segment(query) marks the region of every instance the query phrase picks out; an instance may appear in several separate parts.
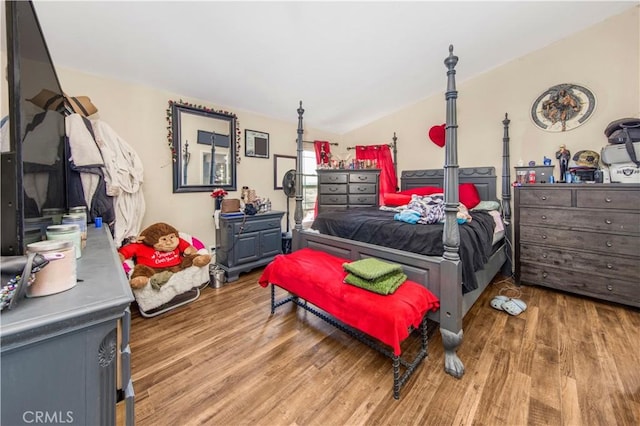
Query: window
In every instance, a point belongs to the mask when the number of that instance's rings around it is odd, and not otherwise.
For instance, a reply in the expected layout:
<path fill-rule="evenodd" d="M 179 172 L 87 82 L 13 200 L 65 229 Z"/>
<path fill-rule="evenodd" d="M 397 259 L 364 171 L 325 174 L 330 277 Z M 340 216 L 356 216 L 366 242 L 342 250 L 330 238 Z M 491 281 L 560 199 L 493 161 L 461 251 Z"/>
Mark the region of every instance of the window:
<path fill-rule="evenodd" d="M 311 225 L 315 216 L 315 205 L 317 197 L 317 176 L 316 169 L 317 167 L 315 154 L 315 150 L 305 150 L 303 153 L 302 169 L 303 177 L 302 184 L 303 199 L 302 203 L 303 211 L 303 222 L 302 220 L 303 229 L 308 229 Z"/>

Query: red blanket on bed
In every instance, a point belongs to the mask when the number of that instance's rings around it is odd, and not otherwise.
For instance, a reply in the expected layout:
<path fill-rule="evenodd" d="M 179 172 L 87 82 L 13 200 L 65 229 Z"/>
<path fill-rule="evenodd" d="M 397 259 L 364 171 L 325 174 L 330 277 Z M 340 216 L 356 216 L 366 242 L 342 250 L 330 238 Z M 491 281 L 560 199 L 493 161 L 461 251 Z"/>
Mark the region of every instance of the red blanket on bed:
<path fill-rule="evenodd" d="M 408 279 L 392 295 L 382 295 L 359 288 L 343 282 L 346 274 L 341 264 L 351 261 L 322 252 L 306 248 L 290 254 L 277 256 L 265 269 L 259 280 L 259 284 L 263 287 L 274 284 L 317 306 L 344 323 L 369 335 L 392 347 L 395 355 L 401 355 L 400 343 L 409 335 L 409 326 L 418 327 L 427 311 L 439 309 L 439 299 L 424 287 Z"/>

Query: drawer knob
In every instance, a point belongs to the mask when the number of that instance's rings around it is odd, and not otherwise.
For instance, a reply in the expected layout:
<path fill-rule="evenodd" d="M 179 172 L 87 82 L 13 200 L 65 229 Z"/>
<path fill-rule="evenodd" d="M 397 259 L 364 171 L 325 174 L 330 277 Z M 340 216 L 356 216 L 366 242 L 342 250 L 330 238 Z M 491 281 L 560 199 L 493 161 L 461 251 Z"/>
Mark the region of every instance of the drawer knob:
<path fill-rule="evenodd" d="M 335 188 L 333 187 L 328 189 L 332 192 L 336 192 L 338 189 L 339 188 Z"/>
<path fill-rule="evenodd" d="M 610 284 L 609 283 L 606 287 L 608 291 L 613 291 L 613 286 Z"/>
<path fill-rule="evenodd" d="M 546 221 L 547 217 L 546 215 L 542 215 L 541 217 L 544 221 L 545 219 Z"/>
<path fill-rule="evenodd" d="M 546 235 L 542 235 L 542 239 L 547 239 L 547 236 Z"/>
<path fill-rule="evenodd" d="M 367 190 L 367 188 L 361 187 L 356 188 L 359 189 L 357 190 L 363 192 Z"/>
<path fill-rule="evenodd" d="M 548 277 L 548 273 L 547 272 L 543 272 L 542 275 L 543 278 L 547 278 Z"/>
<path fill-rule="evenodd" d="M 608 203 L 610 203 L 612 200 L 611 199 L 607 197 L 606 199 L 605 197 L 605 202 Z"/>
<path fill-rule="evenodd" d="M 358 176 L 358 179 L 362 181 L 367 180 L 367 177 L 365 176 Z"/>
<path fill-rule="evenodd" d="M 609 263 L 606 265 L 607 269 L 613 269 L 613 265 Z"/>
<path fill-rule="evenodd" d="M 612 247 L 613 244 L 609 241 L 607 241 L 606 244 L 607 247 Z"/>
<path fill-rule="evenodd" d="M 605 223 L 607 224 L 611 224 L 613 222 L 609 219 L 605 219 Z"/>
<path fill-rule="evenodd" d="M 542 196 L 541 198 L 544 202 L 545 200 L 546 202 L 547 198 L 546 196 Z"/>

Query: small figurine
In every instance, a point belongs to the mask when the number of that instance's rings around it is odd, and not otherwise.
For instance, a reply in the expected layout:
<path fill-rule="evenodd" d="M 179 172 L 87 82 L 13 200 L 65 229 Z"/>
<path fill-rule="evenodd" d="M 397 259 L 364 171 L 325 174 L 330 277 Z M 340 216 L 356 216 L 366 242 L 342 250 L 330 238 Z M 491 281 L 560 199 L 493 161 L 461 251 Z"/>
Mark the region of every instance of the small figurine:
<path fill-rule="evenodd" d="M 544 156 L 543 160 L 543 164 L 546 166 L 550 166 L 551 164 L 551 159 L 545 156 Z"/>
<path fill-rule="evenodd" d="M 564 144 L 560 146 L 560 149 L 556 153 L 556 157 L 559 161 L 560 169 L 560 175 L 561 179 L 564 179 L 565 175 L 568 170 L 568 166 L 569 160 L 571 155 L 569 150 L 567 150 Z"/>

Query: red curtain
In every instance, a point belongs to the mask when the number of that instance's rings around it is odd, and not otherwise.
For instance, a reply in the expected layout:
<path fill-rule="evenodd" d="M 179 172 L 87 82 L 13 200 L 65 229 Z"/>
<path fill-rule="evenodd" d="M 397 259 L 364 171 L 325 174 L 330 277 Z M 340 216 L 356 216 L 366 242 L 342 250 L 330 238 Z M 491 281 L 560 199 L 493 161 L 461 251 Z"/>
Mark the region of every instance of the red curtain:
<path fill-rule="evenodd" d="M 323 141 L 315 140 L 314 145 L 316 157 L 316 165 L 324 164 L 328 164 L 330 157 L 330 143 L 327 141 Z"/>
<path fill-rule="evenodd" d="M 379 197 L 380 205 L 383 205 L 384 198 L 384 194 L 397 192 L 397 178 L 394 167 L 391 152 L 389 146 L 385 144 L 385 145 L 356 146 L 356 160 L 375 160 L 377 168 L 381 170 L 379 186 Z"/>

